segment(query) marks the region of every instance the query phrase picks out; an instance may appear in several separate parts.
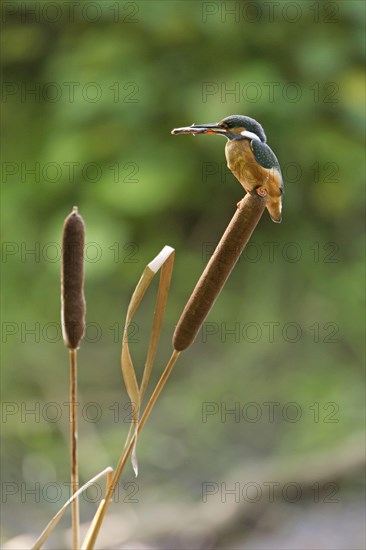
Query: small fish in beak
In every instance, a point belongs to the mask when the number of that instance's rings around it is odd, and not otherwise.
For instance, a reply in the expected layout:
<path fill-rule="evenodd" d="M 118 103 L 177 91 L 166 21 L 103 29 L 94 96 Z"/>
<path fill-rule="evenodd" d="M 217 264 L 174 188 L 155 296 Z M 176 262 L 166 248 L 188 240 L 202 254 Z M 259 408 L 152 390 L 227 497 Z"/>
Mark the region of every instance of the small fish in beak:
<path fill-rule="evenodd" d="M 201 134 L 212 134 L 225 133 L 226 131 L 224 128 L 216 123 L 210 124 L 192 124 L 191 126 L 178 128 L 171 130 L 171 134 L 175 135 L 182 134 L 194 134 L 192 135 Z"/>

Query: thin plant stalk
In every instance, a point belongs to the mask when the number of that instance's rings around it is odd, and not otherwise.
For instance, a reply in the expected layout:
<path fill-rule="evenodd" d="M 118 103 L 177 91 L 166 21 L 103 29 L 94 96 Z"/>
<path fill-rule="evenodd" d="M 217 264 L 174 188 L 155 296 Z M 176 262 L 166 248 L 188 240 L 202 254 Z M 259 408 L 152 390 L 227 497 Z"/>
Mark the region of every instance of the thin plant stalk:
<path fill-rule="evenodd" d="M 79 487 L 78 458 L 78 430 L 77 407 L 77 349 L 69 349 L 70 357 L 70 446 L 71 468 L 71 484 L 72 496 L 78 491 Z M 78 550 L 80 547 L 80 532 L 79 501 L 76 497 L 72 502 L 72 528 L 73 546 L 74 550 Z"/>
<path fill-rule="evenodd" d="M 124 450 L 121 455 L 114 473 L 112 481 L 107 492 L 103 503 L 98 510 L 98 519 L 94 526 L 94 530 L 89 539 L 87 546 L 82 546 L 83 549 L 88 550 L 93 549 L 102 524 L 108 507 L 111 501 L 120 477 L 134 446 L 136 435 L 136 433 L 131 439 L 128 445 Z M 161 392 L 165 385 L 180 354 L 179 351 L 174 350 L 170 359 L 154 390 L 140 419 L 137 432 L 139 434 L 142 430 Z"/>

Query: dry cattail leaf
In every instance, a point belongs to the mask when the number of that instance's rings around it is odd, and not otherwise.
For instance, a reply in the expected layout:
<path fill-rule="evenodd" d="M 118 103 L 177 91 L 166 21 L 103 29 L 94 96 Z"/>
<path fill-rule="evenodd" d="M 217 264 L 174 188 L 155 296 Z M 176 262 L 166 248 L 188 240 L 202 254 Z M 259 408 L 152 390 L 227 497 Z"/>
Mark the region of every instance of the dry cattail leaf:
<path fill-rule="evenodd" d="M 38 550 L 42 547 L 44 543 L 49 537 L 61 519 L 64 513 L 71 504 L 77 498 L 87 489 L 98 480 L 106 474 L 110 480 L 110 475 L 113 471 L 112 467 L 108 467 L 95 476 L 86 483 L 76 492 L 70 498 L 55 515 L 48 524 L 35 543 L 32 547 L 32 550 Z"/>
<path fill-rule="evenodd" d="M 165 266 L 162 270 L 151 337 L 143 377 L 143 391 L 145 390 L 152 367 L 158 340 L 170 282 L 173 265 L 174 255 L 174 249 L 166 245 L 155 259 L 146 266 L 131 298 L 128 308 L 123 336 L 121 358 L 121 367 L 127 393 L 132 403 L 133 417 L 133 422 L 135 426 L 135 441 L 131 459 L 133 468 L 137 477 L 138 471 L 136 452 L 136 448 L 140 407 L 142 394 L 139 387 L 129 348 L 128 341 L 129 328 L 137 309 L 153 278 L 159 269 Z"/>
<path fill-rule="evenodd" d="M 145 367 L 140 389 L 140 396 L 142 400 L 144 394 L 149 380 L 156 354 L 159 338 L 170 286 L 174 260 L 174 250 L 167 257 L 162 265 L 157 299 L 155 308 L 153 324 L 151 334 Z M 158 269 L 156 259 L 147 266 L 152 270 Z"/>
<path fill-rule="evenodd" d="M 204 320 L 209 312 L 252 234 L 265 208 L 266 200 L 256 194 L 248 193 L 241 202 L 198 282 L 177 324 L 173 337 L 173 345 L 175 350 L 182 351 L 188 347 L 194 340 Z"/>
<path fill-rule="evenodd" d="M 63 229 L 62 248 L 61 294 L 62 306 L 62 327 L 64 343 L 69 349 L 77 349 L 84 334 L 85 330 L 85 303 L 83 285 L 84 287 L 84 259 L 85 227 L 83 219 L 78 213 L 77 207 L 74 207 L 72 212 L 65 220 Z"/>
<path fill-rule="evenodd" d="M 131 322 L 134 314 L 155 274 L 161 269 L 158 293 L 155 310 L 153 324 L 144 372 L 138 398 L 141 406 L 142 397 L 147 386 L 150 374 L 152 369 L 157 347 L 172 274 L 174 259 L 174 249 L 166 245 L 155 259 L 147 265 L 131 299 L 127 316 L 122 350 L 122 372 L 125 371 L 124 378 L 126 386 L 130 384 L 130 392 L 127 388 L 129 395 L 136 395 L 138 387 L 131 357 L 128 351 L 124 348 L 128 348 L 127 333 L 128 321 Z M 174 351 L 150 398 L 145 410 L 142 415 L 140 421 L 138 411 L 134 434 L 130 439 L 131 427 L 129 432 L 110 485 L 106 493 L 105 499 L 101 502 L 87 535 L 82 545 L 82 550 L 91 550 L 94 546 L 108 507 L 121 475 L 129 456 L 132 455 L 131 462 L 137 476 L 136 444 L 138 435 L 142 429 L 167 379 L 180 353 Z"/>

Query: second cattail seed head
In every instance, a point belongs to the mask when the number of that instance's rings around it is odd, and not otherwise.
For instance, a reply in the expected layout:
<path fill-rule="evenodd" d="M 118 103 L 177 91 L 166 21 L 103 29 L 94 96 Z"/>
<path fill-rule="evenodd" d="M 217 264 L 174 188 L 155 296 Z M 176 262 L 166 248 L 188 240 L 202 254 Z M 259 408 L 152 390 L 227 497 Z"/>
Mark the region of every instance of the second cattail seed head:
<path fill-rule="evenodd" d="M 62 319 L 62 328 L 64 343 L 70 349 L 77 349 L 85 332 L 85 312 L 86 308 L 84 296 L 84 257 L 85 235 L 85 224 L 76 207 L 65 220 L 63 228 L 62 245 L 61 295 L 62 307 L 61 311 Z"/>

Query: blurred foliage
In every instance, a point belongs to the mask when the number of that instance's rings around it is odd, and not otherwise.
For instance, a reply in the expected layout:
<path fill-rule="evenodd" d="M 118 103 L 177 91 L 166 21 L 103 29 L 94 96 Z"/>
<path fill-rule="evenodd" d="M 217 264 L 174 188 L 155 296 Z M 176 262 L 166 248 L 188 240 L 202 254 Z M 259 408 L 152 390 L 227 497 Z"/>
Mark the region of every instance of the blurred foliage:
<path fill-rule="evenodd" d="M 283 223 L 275 226 L 265 213 L 252 239 L 253 244 L 239 262 L 193 347 L 183 355 L 138 446 L 143 495 L 165 490 L 164 498 L 200 501 L 202 480 L 214 479 L 241 463 L 244 476 L 246 458 L 294 456 L 335 445 L 363 427 L 363 272 L 364 114 L 363 38 L 364 2 L 350 0 L 328 3 L 297 2 L 299 17 L 283 2 L 277 2 L 272 20 L 262 2 L 125 1 L 76 2 L 71 16 L 62 2 L 2 2 L 2 140 L 3 338 L 2 399 L 21 408 L 68 401 L 68 357 L 54 324 L 60 321 L 60 239 L 63 220 L 75 204 L 87 223 L 88 259 L 86 267 L 87 322 L 92 324 L 79 355 L 80 402 L 98 402 L 104 413 L 96 424 L 80 419 L 80 472 L 83 480 L 116 461 L 127 426 L 123 423 L 126 401 L 119 366 L 120 343 L 126 305 L 143 268 L 166 243 L 176 248 L 175 268 L 154 381 L 170 353 L 173 328 L 207 260 L 206 252 L 219 240 L 243 193 L 239 184 L 225 168 L 224 140 L 206 136 L 170 136 L 170 129 L 193 122 L 213 122 L 231 114 L 246 114 L 260 121 L 283 168 L 285 184 Z M 68 480 L 67 416 L 65 410 L 57 423 L 13 413 L 3 423 L 3 480 L 21 481 Z M 221 421 L 218 415 L 203 424 L 201 414 L 203 402 L 234 404 L 280 402 L 274 424 L 264 417 L 256 423 Z M 23 528 L 39 531 L 59 504 L 25 502 L 9 501 L 5 538 L 19 532 L 19 520 L 10 520 L 14 508 Z M 142 368 L 155 300 L 152 291 L 141 311 L 132 349 Z M 302 417 L 297 423 L 285 422 L 280 411 L 290 401 L 302 406 Z M 324 423 L 328 402 L 336 403 L 338 423 Z M 320 422 L 314 422 L 313 403 L 320 403 Z M 114 422 L 115 402 L 120 404 L 120 422 Z M 268 323 L 276 323 L 273 341 L 269 338 Z M 238 325 L 239 336 L 224 333 Z M 235 16 L 224 12 L 227 6 L 238 10 Z M 40 336 L 26 332 L 34 327 Z"/>

